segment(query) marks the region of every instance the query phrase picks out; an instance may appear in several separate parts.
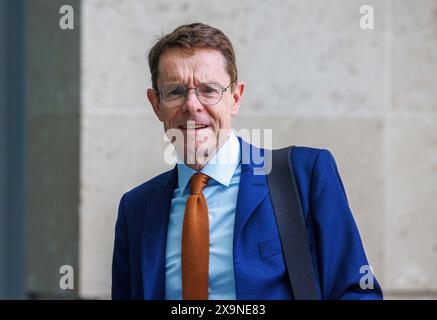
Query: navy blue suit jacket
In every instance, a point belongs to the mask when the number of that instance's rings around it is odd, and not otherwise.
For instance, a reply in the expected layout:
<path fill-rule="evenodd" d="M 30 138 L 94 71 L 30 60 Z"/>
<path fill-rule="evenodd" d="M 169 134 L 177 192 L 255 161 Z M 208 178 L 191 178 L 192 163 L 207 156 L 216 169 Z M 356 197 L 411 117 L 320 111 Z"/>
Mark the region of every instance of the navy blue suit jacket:
<path fill-rule="evenodd" d="M 319 296 L 323 299 L 382 299 L 382 291 L 375 278 L 372 289 L 360 289 L 360 279 L 366 274 L 359 271 L 368 264 L 362 243 L 347 200 L 346 194 L 333 157 L 328 150 L 301 147 L 295 147 L 292 160 L 305 218 L 309 241 L 318 287 Z M 165 266 L 167 227 L 172 196 L 177 183 L 177 168 L 175 167 L 124 194 L 120 202 L 118 216 L 115 229 L 115 240 L 112 271 L 112 299 L 165 299 Z M 254 175 L 255 164 L 251 159 L 250 163 L 243 163 L 237 203 L 234 230 L 233 251 L 236 295 L 237 299 L 294 299 L 285 266 L 281 243 L 268 188 L 266 175 Z M 239 138 L 243 154 L 248 144 Z"/>

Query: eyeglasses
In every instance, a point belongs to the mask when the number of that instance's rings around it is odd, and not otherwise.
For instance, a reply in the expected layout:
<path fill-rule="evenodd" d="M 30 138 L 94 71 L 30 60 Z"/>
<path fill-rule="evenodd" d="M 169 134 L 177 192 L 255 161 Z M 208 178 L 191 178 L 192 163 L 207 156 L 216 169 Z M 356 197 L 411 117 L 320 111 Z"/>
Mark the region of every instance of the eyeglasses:
<path fill-rule="evenodd" d="M 220 84 L 216 83 L 202 83 L 195 87 L 187 87 L 183 85 L 173 85 L 165 86 L 156 92 L 165 106 L 171 108 L 175 107 L 179 107 L 183 105 L 190 89 L 194 89 L 199 102 L 206 106 L 211 106 L 216 104 L 220 102 L 223 95 L 235 81 L 234 79 L 225 89 Z"/>

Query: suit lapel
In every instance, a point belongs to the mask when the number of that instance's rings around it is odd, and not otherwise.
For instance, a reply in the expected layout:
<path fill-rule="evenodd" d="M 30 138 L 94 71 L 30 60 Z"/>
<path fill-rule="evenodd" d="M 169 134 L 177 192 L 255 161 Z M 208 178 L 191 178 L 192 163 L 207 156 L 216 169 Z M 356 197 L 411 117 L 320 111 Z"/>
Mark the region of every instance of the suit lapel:
<path fill-rule="evenodd" d="M 165 264 L 167 232 L 169 217 L 169 213 L 174 190 L 177 182 L 177 166 L 169 173 L 169 179 L 163 182 L 151 191 L 147 198 L 147 214 L 145 218 L 144 231 L 142 239 L 141 259 L 143 280 L 143 287 L 144 299 L 165 299 Z"/>
<path fill-rule="evenodd" d="M 259 152 L 259 148 L 249 144 L 239 137 L 240 143 L 240 147 L 242 158 L 242 168 L 237 201 L 234 231 L 234 248 L 240 234 L 252 214 L 261 201 L 268 195 L 268 188 L 265 175 L 258 175 L 254 174 L 257 166 L 253 163 L 253 155 L 257 152 Z"/>

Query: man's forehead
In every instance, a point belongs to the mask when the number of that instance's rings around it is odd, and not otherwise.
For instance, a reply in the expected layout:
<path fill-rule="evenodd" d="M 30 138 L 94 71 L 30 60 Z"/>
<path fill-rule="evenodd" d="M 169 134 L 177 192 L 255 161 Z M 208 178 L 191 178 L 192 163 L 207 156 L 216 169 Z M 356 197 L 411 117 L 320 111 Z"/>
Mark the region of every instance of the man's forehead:
<path fill-rule="evenodd" d="M 215 79 L 222 78 L 227 76 L 225 60 L 223 56 L 218 50 L 201 48 L 196 48 L 193 50 L 193 54 L 189 54 L 178 48 L 173 48 L 165 51 L 161 56 L 159 66 L 159 78 L 165 82 L 172 81 L 182 81 L 187 80 L 188 77 L 193 77 L 197 80 L 202 82 Z"/>

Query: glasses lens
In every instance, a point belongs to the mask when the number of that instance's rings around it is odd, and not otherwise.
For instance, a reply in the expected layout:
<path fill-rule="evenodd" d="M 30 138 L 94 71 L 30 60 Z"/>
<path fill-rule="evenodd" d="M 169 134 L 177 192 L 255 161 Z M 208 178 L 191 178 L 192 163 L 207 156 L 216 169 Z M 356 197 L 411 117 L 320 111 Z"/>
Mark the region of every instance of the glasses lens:
<path fill-rule="evenodd" d="M 171 86 L 167 86 L 162 88 L 161 92 L 161 96 L 165 104 L 170 107 L 175 106 L 183 102 L 184 99 L 186 94 L 186 89 L 184 86 L 178 85 L 175 85 Z"/>
<path fill-rule="evenodd" d="M 199 98 L 200 102 L 204 104 L 209 105 L 215 104 L 219 102 L 221 98 L 222 94 L 222 88 L 219 84 L 215 84 L 213 83 L 211 84 L 201 84 L 197 87 L 197 91 Z"/>
<path fill-rule="evenodd" d="M 164 104 L 168 107 L 177 107 L 181 106 L 184 102 L 187 95 L 188 90 L 185 86 L 181 85 L 172 85 L 170 86 L 165 86 L 161 89 L 160 94 Z M 198 99 L 202 104 L 207 105 L 212 105 L 216 104 L 222 99 L 223 89 L 220 84 L 212 83 L 205 83 L 199 85 L 196 89 Z"/>

